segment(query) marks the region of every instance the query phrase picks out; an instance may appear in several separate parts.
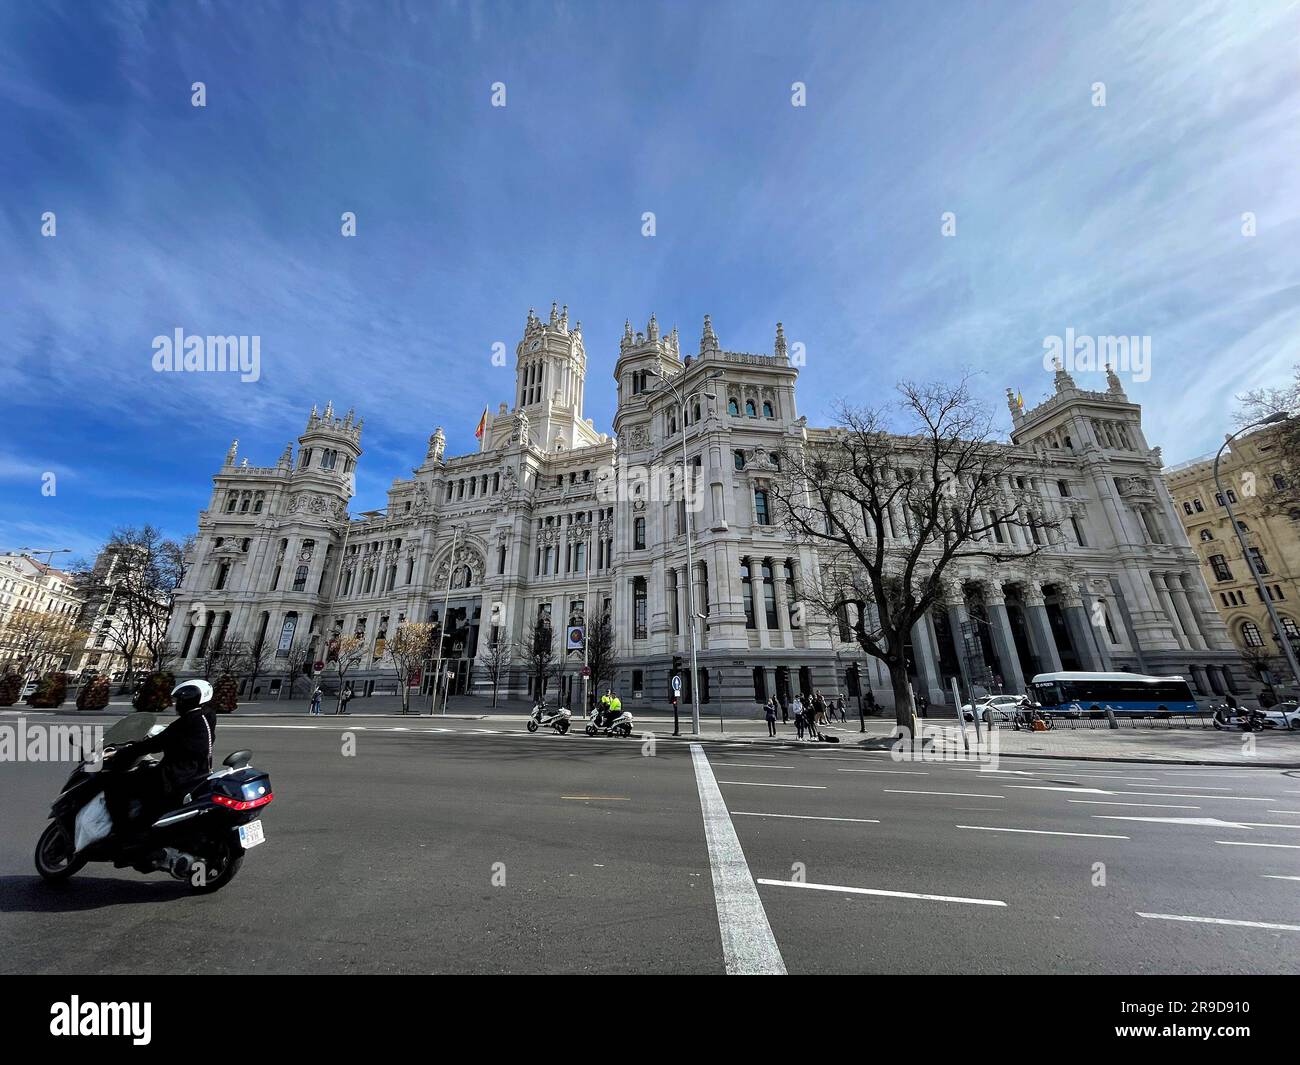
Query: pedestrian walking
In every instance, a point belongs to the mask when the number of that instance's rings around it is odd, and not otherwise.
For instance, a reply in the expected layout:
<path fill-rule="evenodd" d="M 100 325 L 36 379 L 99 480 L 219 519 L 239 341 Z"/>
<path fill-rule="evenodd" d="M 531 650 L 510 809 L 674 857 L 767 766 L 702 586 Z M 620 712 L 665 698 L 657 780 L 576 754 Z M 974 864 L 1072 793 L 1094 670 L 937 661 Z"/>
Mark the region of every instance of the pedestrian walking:
<path fill-rule="evenodd" d="M 318 686 L 312 692 L 309 711 L 311 715 L 319 716 L 321 713 L 322 689 Z"/>
<path fill-rule="evenodd" d="M 793 700 L 791 708 L 792 710 L 798 739 L 803 740 L 806 721 L 801 698 L 797 694 Z"/>
<path fill-rule="evenodd" d="M 771 699 L 765 705 L 765 716 L 768 728 L 768 735 L 774 738 L 777 734 L 776 729 L 776 710 L 775 699 Z"/>
<path fill-rule="evenodd" d="M 335 714 L 349 715 L 350 711 L 346 708 L 353 697 L 353 692 L 351 686 L 349 685 L 344 688 L 340 694 L 339 704 Z"/>
<path fill-rule="evenodd" d="M 837 700 L 837 707 L 841 723 L 846 722 L 846 705 L 844 696 L 840 695 Z"/>
<path fill-rule="evenodd" d="M 916 701 L 920 717 L 925 719 L 928 715 L 928 711 L 929 699 L 923 694 L 917 694 Z"/>

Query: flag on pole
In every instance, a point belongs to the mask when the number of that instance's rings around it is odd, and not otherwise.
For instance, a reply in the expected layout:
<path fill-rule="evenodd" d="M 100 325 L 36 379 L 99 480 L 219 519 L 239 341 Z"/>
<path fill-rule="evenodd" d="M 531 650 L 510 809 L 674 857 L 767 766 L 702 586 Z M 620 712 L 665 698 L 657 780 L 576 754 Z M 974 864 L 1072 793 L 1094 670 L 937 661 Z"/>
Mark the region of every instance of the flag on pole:
<path fill-rule="evenodd" d="M 488 413 L 488 406 L 485 407 L 475 432 L 476 439 L 482 440 L 487 427 Z"/>
<path fill-rule="evenodd" d="M 1024 402 L 1022 393 L 1018 391 L 1016 399 L 1017 405 L 1022 412 L 1024 408 Z"/>

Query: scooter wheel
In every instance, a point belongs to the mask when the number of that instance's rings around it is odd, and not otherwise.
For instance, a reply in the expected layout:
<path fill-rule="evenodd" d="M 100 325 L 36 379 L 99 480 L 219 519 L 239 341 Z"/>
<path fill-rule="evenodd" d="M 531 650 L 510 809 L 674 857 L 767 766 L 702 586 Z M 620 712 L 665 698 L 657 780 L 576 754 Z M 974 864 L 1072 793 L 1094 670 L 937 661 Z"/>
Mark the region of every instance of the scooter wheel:
<path fill-rule="evenodd" d="M 596 733 L 596 729 L 594 725 L 588 724 L 585 728 L 586 735 L 595 737 Z"/>
<path fill-rule="evenodd" d="M 615 730 L 617 735 L 624 738 L 630 736 L 631 732 L 630 728 L 626 726 L 621 726 Z"/>
<path fill-rule="evenodd" d="M 36 869 L 39 875 L 48 882 L 58 882 L 68 879 L 86 864 L 85 859 L 75 858 L 74 842 L 69 839 L 66 830 L 57 822 L 51 822 L 39 837 L 34 856 Z"/>
<path fill-rule="evenodd" d="M 204 875 L 200 877 L 191 873 L 187 881 L 192 893 L 197 894 L 213 893 L 226 885 L 234 878 L 242 864 L 244 857 L 243 849 L 223 843 L 208 856 Z"/>
<path fill-rule="evenodd" d="M 555 727 L 559 734 L 564 735 L 569 731 L 570 725 L 568 721 L 561 721 Z"/>
<path fill-rule="evenodd" d="M 538 728 L 538 724 L 535 720 L 529 719 L 526 726 L 528 731 L 532 733 L 536 732 Z"/>

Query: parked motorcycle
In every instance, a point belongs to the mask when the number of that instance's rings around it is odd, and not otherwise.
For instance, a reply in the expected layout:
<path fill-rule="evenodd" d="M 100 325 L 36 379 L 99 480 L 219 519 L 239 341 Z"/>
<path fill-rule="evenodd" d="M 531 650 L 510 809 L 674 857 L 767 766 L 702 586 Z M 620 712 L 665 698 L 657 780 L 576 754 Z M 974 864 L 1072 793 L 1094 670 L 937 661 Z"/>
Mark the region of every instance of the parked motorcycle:
<path fill-rule="evenodd" d="M 585 729 L 587 736 L 608 735 L 626 737 L 631 735 L 633 727 L 633 718 L 630 712 L 625 710 L 616 715 L 605 714 L 589 721 Z"/>
<path fill-rule="evenodd" d="M 566 708 L 560 707 L 552 708 L 540 703 L 534 706 L 526 725 L 529 732 L 533 733 L 543 726 L 552 728 L 556 733 L 563 735 L 567 733 L 570 727 L 571 711 Z"/>
<path fill-rule="evenodd" d="M 1214 706 L 1212 721 L 1214 729 L 1222 731 L 1240 730 L 1247 732 L 1261 731 L 1268 726 L 1265 714 L 1261 711 L 1245 707 L 1232 708 L 1223 702 Z"/>
<path fill-rule="evenodd" d="M 1027 703 L 1017 711 L 1013 718 L 1013 729 L 1017 731 L 1021 730 L 1038 732 L 1049 731 L 1055 727 L 1051 715 L 1044 713 L 1036 706 Z"/>
<path fill-rule="evenodd" d="M 100 761 L 82 760 L 73 771 L 51 809 L 51 820 L 35 844 L 35 867 L 42 878 L 52 883 L 67 880 L 89 862 L 110 862 L 117 868 L 129 868 L 145 873 L 164 871 L 188 884 L 194 893 L 212 893 L 229 883 L 237 873 L 247 850 L 265 841 L 265 835 L 258 811 L 274 799 L 269 774 L 253 768 L 249 750 L 235 751 L 224 760 L 222 767 L 186 793 L 177 807 L 154 816 L 148 825 L 112 826 L 105 799 L 105 786 L 126 774 L 158 771 L 151 756 L 132 757 L 129 744 L 161 731 L 152 714 L 135 713 L 117 723 L 105 735 Z"/>

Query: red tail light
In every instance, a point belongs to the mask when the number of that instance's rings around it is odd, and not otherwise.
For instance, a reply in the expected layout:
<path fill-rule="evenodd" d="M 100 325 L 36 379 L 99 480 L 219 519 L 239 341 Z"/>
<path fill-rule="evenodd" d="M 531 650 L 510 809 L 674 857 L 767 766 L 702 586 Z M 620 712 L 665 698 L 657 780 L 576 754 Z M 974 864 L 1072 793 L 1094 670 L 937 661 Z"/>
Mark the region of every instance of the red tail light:
<path fill-rule="evenodd" d="M 261 807 L 271 802 L 274 798 L 273 793 L 269 793 L 254 800 L 239 800 L 220 795 L 213 795 L 213 801 L 218 805 L 236 811 L 245 811 Z"/>

